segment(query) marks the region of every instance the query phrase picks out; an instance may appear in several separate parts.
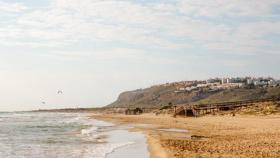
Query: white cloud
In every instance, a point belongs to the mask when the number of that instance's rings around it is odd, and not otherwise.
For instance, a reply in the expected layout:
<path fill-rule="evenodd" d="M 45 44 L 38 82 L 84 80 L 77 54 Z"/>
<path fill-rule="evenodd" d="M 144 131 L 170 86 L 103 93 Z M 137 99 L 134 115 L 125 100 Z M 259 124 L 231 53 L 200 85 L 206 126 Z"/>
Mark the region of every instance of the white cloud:
<path fill-rule="evenodd" d="M 0 1 L 0 13 L 2 12 L 6 13 L 4 12 L 13 13 L 18 13 L 23 11 L 27 9 L 27 7 L 20 3 L 8 3 Z"/>
<path fill-rule="evenodd" d="M 208 17 L 217 16 L 267 16 L 271 14 L 272 12 L 273 6 L 278 5 L 280 4 L 279 0 L 265 0 L 267 1 L 259 0 L 213 0 L 209 1 L 201 0 L 181 0 L 181 3 L 179 3 L 181 7 L 180 9 L 182 13 L 189 14 L 191 14 L 195 16 L 204 16 Z"/>
<path fill-rule="evenodd" d="M 213 17 L 226 16 L 269 16 L 274 5 L 279 4 L 278 0 L 269 0 L 265 2 L 259 0 L 255 1 L 251 1 L 232 0 L 228 1 L 218 0 L 210 1 L 194 0 L 182 0 L 172 3 L 154 3 L 146 5 L 129 1 L 124 1 L 110 0 L 106 1 L 96 0 L 52 0 L 51 5 L 46 9 L 37 9 L 27 12 L 16 18 L 16 22 L 5 26 L 0 27 L 0 40 L 1 44 L 12 45 L 24 45 L 38 47 L 64 47 L 68 45 L 72 45 L 80 41 L 95 42 L 122 42 L 128 45 L 135 45 L 139 47 L 157 47 L 170 50 L 179 49 L 188 49 L 194 43 L 204 48 L 228 52 L 238 52 L 255 53 L 259 51 L 259 47 L 264 46 L 270 43 L 261 37 L 275 32 L 279 32 L 279 26 L 278 22 L 264 21 L 240 22 L 235 27 L 224 23 L 215 24 L 203 19 L 193 18 L 193 16 L 209 16 Z M 189 39 L 190 42 L 176 42 L 181 38 Z"/>
<path fill-rule="evenodd" d="M 64 43 L 82 40 L 90 40 L 95 39 L 101 41 L 122 41 L 131 44 L 146 45 L 148 44 L 158 46 L 165 48 L 178 48 L 185 47 L 185 45 L 181 45 L 173 42 L 168 39 L 159 37 L 152 34 L 162 34 L 160 26 L 162 24 L 161 19 L 165 20 L 164 16 L 153 14 L 153 9 L 141 6 L 128 2 L 106 1 L 76 1 L 58 0 L 47 10 L 34 11 L 21 16 L 18 20 L 16 29 L 21 29 L 20 33 L 23 33 L 14 37 L 17 38 L 22 36 L 39 40 L 49 40 L 64 41 Z M 15 31 L 10 28 L 13 33 Z"/>

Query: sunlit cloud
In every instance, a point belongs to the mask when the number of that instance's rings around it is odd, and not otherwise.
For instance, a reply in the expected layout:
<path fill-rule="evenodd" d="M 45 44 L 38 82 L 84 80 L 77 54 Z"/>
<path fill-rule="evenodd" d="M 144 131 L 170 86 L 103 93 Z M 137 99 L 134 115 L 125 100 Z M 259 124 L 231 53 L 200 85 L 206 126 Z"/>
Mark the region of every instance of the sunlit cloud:
<path fill-rule="evenodd" d="M 7 12 L 10 13 L 17 13 L 25 11 L 27 8 L 26 6 L 21 3 L 9 3 L 0 1 L 0 14 L 1 12 L 3 13 Z"/>

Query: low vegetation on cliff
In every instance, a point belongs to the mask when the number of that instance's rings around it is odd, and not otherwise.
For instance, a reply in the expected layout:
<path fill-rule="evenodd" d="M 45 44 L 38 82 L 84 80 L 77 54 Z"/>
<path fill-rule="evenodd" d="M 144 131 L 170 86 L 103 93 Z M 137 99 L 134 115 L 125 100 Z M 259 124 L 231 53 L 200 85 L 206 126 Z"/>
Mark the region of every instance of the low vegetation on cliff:
<path fill-rule="evenodd" d="M 135 90 L 133 91 L 129 91 L 121 93 L 116 101 L 106 107 L 143 107 L 147 108 L 151 107 L 155 107 L 157 108 L 166 106 L 172 104 L 172 105 L 187 104 L 204 104 L 208 103 L 229 102 L 259 99 L 263 99 L 280 96 L 280 87 L 278 86 L 271 87 L 269 86 L 260 87 L 252 86 L 247 86 L 230 88 L 220 89 L 214 89 L 210 87 L 204 87 L 196 89 L 189 91 L 178 91 L 180 84 L 176 83 L 167 84 L 154 86 L 148 88 Z"/>

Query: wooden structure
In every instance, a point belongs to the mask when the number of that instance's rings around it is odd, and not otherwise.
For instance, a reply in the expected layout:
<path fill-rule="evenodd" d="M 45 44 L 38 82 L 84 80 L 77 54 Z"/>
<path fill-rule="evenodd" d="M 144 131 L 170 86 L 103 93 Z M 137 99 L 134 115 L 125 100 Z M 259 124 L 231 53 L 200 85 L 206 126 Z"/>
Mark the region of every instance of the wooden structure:
<path fill-rule="evenodd" d="M 243 107 L 251 106 L 255 103 L 261 102 L 276 101 L 280 101 L 280 95 L 279 97 L 275 97 L 267 99 L 248 100 L 244 101 L 231 102 L 215 103 L 208 104 L 194 105 L 186 105 L 174 106 L 174 115 L 176 118 L 176 115 L 192 116 L 196 117 L 199 116 L 206 114 L 215 114 L 215 112 L 220 111 L 224 111 L 237 109 Z"/>
<path fill-rule="evenodd" d="M 143 113 L 143 110 L 141 108 L 137 108 L 131 109 L 129 108 L 125 110 L 125 114 L 128 115 L 138 115 Z"/>

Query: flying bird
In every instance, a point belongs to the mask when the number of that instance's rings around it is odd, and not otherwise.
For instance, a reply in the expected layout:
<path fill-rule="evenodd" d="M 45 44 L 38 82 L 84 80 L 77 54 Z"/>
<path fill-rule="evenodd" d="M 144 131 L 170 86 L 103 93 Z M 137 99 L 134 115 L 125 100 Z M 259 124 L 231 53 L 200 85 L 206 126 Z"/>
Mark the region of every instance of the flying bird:
<path fill-rule="evenodd" d="M 62 90 L 60 90 L 56 92 L 58 93 L 56 94 L 62 94 L 63 93 Z"/>

